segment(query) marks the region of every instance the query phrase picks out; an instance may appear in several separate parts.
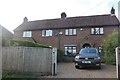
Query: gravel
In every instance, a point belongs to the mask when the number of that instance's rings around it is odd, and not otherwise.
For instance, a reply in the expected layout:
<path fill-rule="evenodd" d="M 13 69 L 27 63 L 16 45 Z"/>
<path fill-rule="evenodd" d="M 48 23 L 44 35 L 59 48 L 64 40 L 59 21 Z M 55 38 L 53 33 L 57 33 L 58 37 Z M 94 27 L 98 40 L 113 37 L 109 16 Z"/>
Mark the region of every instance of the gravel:
<path fill-rule="evenodd" d="M 114 65 L 110 65 L 102 64 L 102 68 L 100 69 L 95 68 L 93 67 L 91 68 L 77 69 L 73 66 L 75 66 L 74 63 L 58 63 L 57 71 L 57 75 L 55 76 L 45 76 L 45 78 L 116 78 L 116 66 Z"/>

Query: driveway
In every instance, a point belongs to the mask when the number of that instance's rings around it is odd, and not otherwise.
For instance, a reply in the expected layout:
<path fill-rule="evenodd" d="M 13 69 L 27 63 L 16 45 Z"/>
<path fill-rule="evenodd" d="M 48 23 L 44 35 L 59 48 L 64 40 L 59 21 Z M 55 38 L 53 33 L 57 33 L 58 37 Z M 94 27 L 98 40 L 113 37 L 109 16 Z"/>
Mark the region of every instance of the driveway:
<path fill-rule="evenodd" d="M 47 76 L 47 78 L 116 78 L 116 66 L 114 65 L 110 65 L 102 64 L 102 69 L 98 70 L 100 69 L 95 68 L 91 68 L 81 69 L 77 69 L 74 67 L 74 63 L 59 63 L 57 69 L 57 75 L 55 76 Z"/>

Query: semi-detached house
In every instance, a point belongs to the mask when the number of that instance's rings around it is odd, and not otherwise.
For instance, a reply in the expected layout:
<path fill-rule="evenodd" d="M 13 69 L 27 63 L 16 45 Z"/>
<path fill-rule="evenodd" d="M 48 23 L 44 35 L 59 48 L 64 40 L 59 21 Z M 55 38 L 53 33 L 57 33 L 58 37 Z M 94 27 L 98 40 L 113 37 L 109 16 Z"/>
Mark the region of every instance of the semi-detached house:
<path fill-rule="evenodd" d="M 110 14 L 99 15 L 87 16 L 68 17 L 67 16 L 65 12 L 61 13 L 61 18 L 53 19 L 40 20 L 32 21 L 28 21 L 27 17 L 25 17 L 23 23 L 17 27 L 14 31 L 14 37 L 17 39 L 21 39 L 19 40 L 25 39 L 33 41 L 38 43 L 47 44 L 51 46 L 56 47 L 60 49 L 64 52 L 64 55 L 67 55 L 67 52 L 74 54 L 78 53 L 80 49 L 80 48 L 89 47 L 95 47 L 99 49 L 99 52 L 102 48 L 102 44 L 105 37 L 115 31 L 118 31 L 119 23 L 119 22 L 116 16 L 115 15 L 115 11 L 112 7 Z"/>

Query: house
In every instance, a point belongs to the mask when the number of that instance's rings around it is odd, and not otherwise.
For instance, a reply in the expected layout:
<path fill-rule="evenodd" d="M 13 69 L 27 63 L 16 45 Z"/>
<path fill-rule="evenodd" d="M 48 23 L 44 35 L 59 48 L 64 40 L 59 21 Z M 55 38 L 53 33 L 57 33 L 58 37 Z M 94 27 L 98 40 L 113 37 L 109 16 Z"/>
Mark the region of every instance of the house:
<path fill-rule="evenodd" d="M 0 35 L 1 39 L 0 37 L 1 40 L 0 41 L 2 41 L 2 45 L 5 46 L 9 44 L 9 42 L 8 44 L 9 40 L 13 38 L 13 33 L 8 30 L 4 27 L 0 25 Z"/>
<path fill-rule="evenodd" d="M 13 37 L 13 33 L 8 30 L 4 27 L 0 25 L 0 30 L 1 28 L 0 34 L 2 34 L 2 38 L 12 39 L 11 38 Z"/>
<path fill-rule="evenodd" d="M 115 15 L 115 10 L 113 7 L 111 10 L 111 14 L 98 15 L 88 16 L 69 17 L 67 17 L 67 15 L 65 12 L 61 13 L 61 18 L 53 19 L 40 20 L 32 21 L 28 21 L 27 17 L 25 17 L 23 23 L 20 25 L 15 29 L 14 30 L 14 37 L 17 39 L 24 39 L 31 40 L 38 43 L 47 44 L 60 49 L 63 51 L 65 55 L 68 55 L 67 52 L 74 54 L 74 55 L 79 52 L 80 48 L 91 47 L 95 47 L 99 49 L 100 52 L 102 48 L 102 44 L 105 37 L 115 31 L 118 31 L 119 23 L 119 22 L 116 16 Z"/>

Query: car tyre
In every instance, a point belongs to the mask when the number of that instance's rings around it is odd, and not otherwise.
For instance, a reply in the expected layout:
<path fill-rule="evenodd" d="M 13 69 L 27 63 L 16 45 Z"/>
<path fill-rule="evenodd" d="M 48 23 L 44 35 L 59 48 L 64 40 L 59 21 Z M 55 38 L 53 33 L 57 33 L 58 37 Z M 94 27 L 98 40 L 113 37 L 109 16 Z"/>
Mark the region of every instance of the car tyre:
<path fill-rule="evenodd" d="M 98 69 L 101 69 L 101 62 L 98 67 Z"/>
<path fill-rule="evenodd" d="M 79 69 L 79 66 L 75 66 L 76 69 Z"/>

